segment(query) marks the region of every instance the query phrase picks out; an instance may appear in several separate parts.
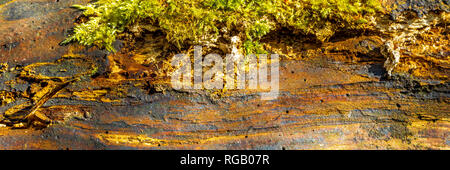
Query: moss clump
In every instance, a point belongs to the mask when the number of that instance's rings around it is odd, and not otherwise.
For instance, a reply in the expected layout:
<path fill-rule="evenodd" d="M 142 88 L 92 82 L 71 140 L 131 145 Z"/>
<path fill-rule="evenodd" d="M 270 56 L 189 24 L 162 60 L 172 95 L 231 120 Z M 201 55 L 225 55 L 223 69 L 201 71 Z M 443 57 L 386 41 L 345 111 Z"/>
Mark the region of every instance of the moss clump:
<path fill-rule="evenodd" d="M 368 20 L 381 10 L 379 0 L 99 0 L 87 6 L 74 6 L 84 11 L 84 15 L 90 19 L 86 22 L 76 25 L 74 32 L 64 43 L 76 41 L 83 45 L 95 45 L 113 52 L 112 43 L 116 40 L 116 35 L 145 24 L 151 24 L 166 33 L 168 41 L 180 47 L 195 44 L 201 44 L 206 42 L 213 43 L 223 34 L 222 29 L 228 30 L 228 33 L 233 32 L 241 37 L 246 53 L 253 53 L 262 51 L 262 46 L 259 40 L 268 33 L 282 27 L 288 28 L 295 32 L 316 36 L 319 40 L 324 41 L 333 35 L 336 30 L 343 29 L 364 29 L 369 27 Z"/>
<path fill-rule="evenodd" d="M 78 9 L 85 10 L 83 14 L 89 18 L 87 22 L 76 25 L 73 34 L 62 43 L 67 43 L 72 41 L 76 41 L 83 45 L 95 45 L 101 48 L 105 48 L 109 51 L 114 51 L 112 44 L 116 39 L 116 35 L 124 31 L 132 25 L 147 20 L 151 20 L 156 18 L 156 15 L 160 14 L 163 7 L 158 1 L 152 0 L 101 0 L 85 6 L 77 5 L 72 6 Z"/>

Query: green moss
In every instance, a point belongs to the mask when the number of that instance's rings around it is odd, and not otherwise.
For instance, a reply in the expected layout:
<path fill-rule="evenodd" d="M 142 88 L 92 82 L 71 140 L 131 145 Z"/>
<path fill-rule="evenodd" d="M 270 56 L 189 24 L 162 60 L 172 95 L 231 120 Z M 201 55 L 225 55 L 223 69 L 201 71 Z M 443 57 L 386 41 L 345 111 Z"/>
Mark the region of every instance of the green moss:
<path fill-rule="evenodd" d="M 116 39 L 116 35 L 122 32 L 129 27 L 135 24 L 149 20 L 153 20 L 154 21 L 161 12 L 163 7 L 162 4 L 154 0 L 101 0 L 85 6 L 75 5 L 73 7 L 84 11 L 85 16 L 89 17 L 89 21 L 76 25 L 73 35 L 66 39 L 62 44 L 75 41 L 83 45 L 95 45 L 101 48 L 105 48 L 109 51 L 114 51 L 112 44 Z"/>
<path fill-rule="evenodd" d="M 248 40 L 243 43 L 243 47 L 245 51 L 246 54 L 263 54 L 267 53 L 263 48 L 262 44 L 258 41 L 257 41 Z"/>
<path fill-rule="evenodd" d="M 368 20 L 381 10 L 379 0 L 100 0 L 86 6 L 75 6 L 79 9 L 84 10 L 84 15 L 89 17 L 89 21 L 76 25 L 74 33 L 64 43 L 75 41 L 85 45 L 95 45 L 113 52 L 112 43 L 116 40 L 116 35 L 141 24 L 151 24 L 156 26 L 164 32 L 170 42 L 180 47 L 212 41 L 220 36 L 220 31 L 223 27 L 240 33 L 239 35 L 244 42 L 243 46 L 247 53 L 261 52 L 262 46 L 259 41 L 262 37 L 270 32 L 282 27 L 288 28 L 295 32 L 315 36 L 318 40 L 325 41 L 334 34 L 337 30 L 344 29 L 356 30 L 369 28 Z"/>

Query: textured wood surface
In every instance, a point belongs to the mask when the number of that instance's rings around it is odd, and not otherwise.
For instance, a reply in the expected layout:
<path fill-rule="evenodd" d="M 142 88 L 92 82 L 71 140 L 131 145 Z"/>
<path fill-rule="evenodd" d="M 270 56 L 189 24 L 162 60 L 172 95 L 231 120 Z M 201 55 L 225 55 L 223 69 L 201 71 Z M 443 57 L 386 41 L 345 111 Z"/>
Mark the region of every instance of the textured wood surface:
<path fill-rule="evenodd" d="M 54 121 L 48 127 L 34 128 L 22 128 L 0 123 L 0 149 L 277 149 L 450 149 L 450 119 L 448 69 L 448 26 L 436 26 L 431 28 L 445 45 L 431 55 L 412 56 L 402 51 L 402 63 L 397 69 L 398 74 L 404 72 L 411 76 L 394 76 L 386 79 L 383 66 L 385 59 L 379 51 L 383 46 L 381 33 L 364 36 L 344 36 L 324 44 L 309 43 L 294 39 L 294 43 L 285 44 L 290 37 L 286 34 L 268 36 L 267 41 L 269 50 L 282 54 L 280 65 L 280 95 L 276 100 L 264 101 L 260 99 L 258 91 L 232 90 L 215 94 L 209 91 L 178 91 L 170 88 L 170 78 L 159 72 L 156 66 L 145 66 L 139 63 L 142 51 L 146 49 L 160 50 L 162 36 L 152 32 L 137 45 L 138 50 L 132 52 L 124 51 L 109 55 L 103 51 L 73 46 L 59 46 L 58 43 L 64 39 L 79 13 L 67 7 L 74 4 L 87 2 L 80 0 L 54 1 L 40 0 L 0 1 L 0 62 L 7 64 L 0 73 L 0 88 L 2 99 L 1 113 L 27 102 L 38 100 L 53 87 L 65 82 L 68 78 L 79 77 L 78 81 L 69 84 L 52 96 L 36 111 Z M 418 66 L 408 73 L 405 68 L 419 61 L 432 64 Z M 409 45 L 410 49 L 426 42 L 420 43 Z M 93 70 L 97 71 L 95 75 L 88 74 Z M 158 66 L 165 65 L 162 60 Z"/>

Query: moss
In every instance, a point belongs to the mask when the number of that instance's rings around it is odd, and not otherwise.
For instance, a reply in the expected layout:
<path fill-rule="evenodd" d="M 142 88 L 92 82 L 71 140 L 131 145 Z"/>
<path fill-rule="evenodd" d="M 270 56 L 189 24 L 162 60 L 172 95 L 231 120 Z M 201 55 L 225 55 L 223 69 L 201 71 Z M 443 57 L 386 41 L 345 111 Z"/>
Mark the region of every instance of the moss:
<path fill-rule="evenodd" d="M 150 24 L 160 29 L 165 33 L 168 40 L 180 48 L 195 44 L 210 42 L 214 43 L 222 34 L 220 30 L 224 28 L 238 34 L 244 42 L 245 51 L 249 53 L 260 52 L 262 47 L 259 41 L 263 36 L 282 27 L 292 29 L 293 32 L 316 36 L 319 41 L 325 41 L 339 29 L 349 29 L 353 30 L 369 28 L 368 20 L 381 10 L 381 4 L 376 0 L 100 0 L 86 6 L 74 6 L 79 9 L 84 10 L 84 15 L 90 19 L 86 22 L 76 25 L 74 32 L 64 43 L 75 41 L 83 45 L 95 45 L 110 51 L 114 51 L 112 44 L 116 39 L 117 35 L 128 30 L 133 30 L 143 25 Z"/>
<path fill-rule="evenodd" d="M 245 51 L 246 54 L 263 54 L 267 53 L 263 48 L 262 44 L 258 41 L 257 41 L 248 40 L 243 43 L 243 47 Z"/>
<path fill-rule="evenodd" d="M 158 1 L 154 0 L 101 0 L 85 6 L 75 5 L 73 7 L 85 11 L 82 13 L 90 19 L 87 22 L 79 24 L 74 28 L 74 34 L 61 43 L 65 44 L 72 41 L 75 41 L 83 45 L 95 45 L 101 48 L 105 48 L 109 51 L 114 51 L 112 44 L 116 39 L 116 35 L 123 32 L 129 27 L 135 24 L 149 20 L 155 19 L 157 15 L 159 15 L 163 7 Z"/>

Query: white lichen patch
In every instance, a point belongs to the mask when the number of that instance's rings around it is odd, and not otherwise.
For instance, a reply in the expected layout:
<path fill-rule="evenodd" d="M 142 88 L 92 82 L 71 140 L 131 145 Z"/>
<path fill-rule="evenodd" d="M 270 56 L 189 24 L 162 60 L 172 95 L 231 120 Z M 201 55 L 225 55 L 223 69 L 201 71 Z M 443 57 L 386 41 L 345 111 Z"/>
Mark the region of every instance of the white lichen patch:
<path fill-rule="evenodd" d="M 386 62 L 385 60 L 384 66 L 389 76 L 391 76 L 393 72 L 398 65 L 400 61 L 400 57 L 406 55 L 410 56 L 413 55 L 427 55 L 427 51 L 441 49 L 443 44 L 439 44 L 431 46 L 424 44 L 420 43 L 421 39 L 419 37 L 430 32 L 437 25 L 445 22 L 445 15 L 441 15 L 431 13 L 420 18 L 417 17 L 412 19 L 408 18 L 407 14 L 401 15 L 397 17 L 396 21 L 379 21 L 378 28 L 382 33 L 386 35 L 384 39 L 385 44 L 382 50 L 382 54 L 386 57 Z M 419 51 L 411 51 L 411 46 L 418 46 L 423 48 Z"/>
<path fill-rule="evenodd" d="M 399 47 L 395 48 L 392 40 L 387 40 L 389 41 L 386 41 L 384 46 L 384 50 L 382 50 L 382 54 L 386 57 L 386 62 L 385 60 L 384 66 L 389 76 L 393 75 L 392 74 L 392 72 L 395 67 L 399 62 L 400 60 L 400 56 Z"/>

